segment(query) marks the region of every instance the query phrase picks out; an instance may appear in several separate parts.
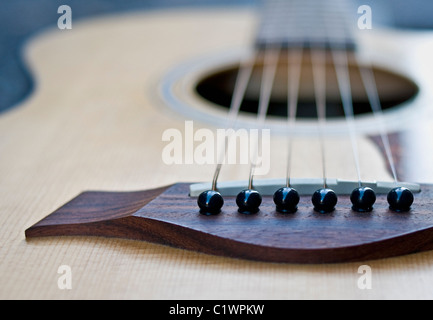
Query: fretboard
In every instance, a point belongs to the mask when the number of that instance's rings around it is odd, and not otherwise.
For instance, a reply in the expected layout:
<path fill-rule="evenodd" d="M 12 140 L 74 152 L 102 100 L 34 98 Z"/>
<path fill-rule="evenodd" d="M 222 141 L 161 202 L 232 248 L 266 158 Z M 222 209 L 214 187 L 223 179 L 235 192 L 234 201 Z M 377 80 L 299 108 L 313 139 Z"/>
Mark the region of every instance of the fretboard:
<path fill-rule="evenodd" d="M 261 20 L 256 41 L 256 46 L 263 47 L 269 45 L 280 45 L 283 47 L 314 47 L 323 46 L 335 48 L 355 49 L 355 43 L 353 29 L 355 16 L 350 1 L 346 0 L 264 0 L 261 15 Z"/>

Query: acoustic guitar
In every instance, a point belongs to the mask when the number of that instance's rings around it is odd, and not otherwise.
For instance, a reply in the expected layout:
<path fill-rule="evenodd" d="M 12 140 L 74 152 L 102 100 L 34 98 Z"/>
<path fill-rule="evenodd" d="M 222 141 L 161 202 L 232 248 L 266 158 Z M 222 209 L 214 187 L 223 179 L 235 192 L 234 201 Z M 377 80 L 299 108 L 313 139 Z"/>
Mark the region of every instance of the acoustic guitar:
<path fill-rule="evenodd" d="M 2 236 L 1 260 L 2 298 L 274 299 L 299 298 L 431 298 L 429 287 L 433 242 L 432 194 L 430 162 L 432 118 L 430 108 L 431 33 L 404 31 L 364 26 L 356 9 L 342 1 L 287 1 L 267 1 L 262 9 L 199 9 L 169 10 L 100 17 L 76 23 L 71 31 L 48 30 L 31 39 L 25 48 L 25 57 L 37 83 L 36 91 L 20 106 L 1 116 Z M 359 267 L 367 265 L 371 269 L 373 290 L 361 290 Z M 70 270 L 69 288 L 58 284 L 65 266 Z"/>

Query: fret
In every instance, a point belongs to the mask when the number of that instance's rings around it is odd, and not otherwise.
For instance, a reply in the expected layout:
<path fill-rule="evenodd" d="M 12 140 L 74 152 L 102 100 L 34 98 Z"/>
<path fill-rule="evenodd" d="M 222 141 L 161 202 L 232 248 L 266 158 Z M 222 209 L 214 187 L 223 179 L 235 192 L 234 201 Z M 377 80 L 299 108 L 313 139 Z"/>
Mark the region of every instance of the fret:
<path fill-rule="evenodd" d="M 260 24 L 256 41 L 257 47 L 263 47 L 271 45 L 278 45 L 284 47 L 314 47 L 323 46 L 336 48 L 341 47 L 348 49 L 355 49 L 355 42 L 353 34 L 353 23 L 347 18 L 352 16 L 350 3 L 343 0 L 266 0 L 263 4 Z"/>

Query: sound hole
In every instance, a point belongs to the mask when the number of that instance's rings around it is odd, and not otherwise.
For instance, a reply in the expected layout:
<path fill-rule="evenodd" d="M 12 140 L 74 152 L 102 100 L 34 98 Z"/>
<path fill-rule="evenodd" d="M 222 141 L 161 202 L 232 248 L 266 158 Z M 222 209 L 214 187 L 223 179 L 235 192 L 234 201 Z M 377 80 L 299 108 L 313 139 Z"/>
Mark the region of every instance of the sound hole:
<path fill-rule="evenodd" d="M 394 108 L 414 98 L 419 90 L 416 84 L 404 76 L 379 68 L 373 67 L 382 106 L 384 110 Z M 229 109 L 236 77 L 239 69 L 237 65 L 211 72 L 202 78 L 196 86 L 196 91 L 200 96 L 218 106 Z M 288 80 L 288 68 L 287 57 L 284 53 L 280 58 L 269 109 L 268 116 L 287 118 Z M 298 113 L 297 118 L 313 119 L 317 117 L 316 108 L 314 97 L 313 76 L 311 62 L 308 54 L 305 54 L 302 67 Z M 373 113 L 372 112 L 359 70 L 358 66 L 352 57 L 349 64 L 355 116 Z M 334 65 L 330 58 L 327 63 L 327 118 L 334 118 L 344 117 L 344 112 L 341 102 Z M 263 61 L 260 56 L 255 64 L 253 73 L 241 108 L 242 112 L 257 114 L 263 65 Z"/>

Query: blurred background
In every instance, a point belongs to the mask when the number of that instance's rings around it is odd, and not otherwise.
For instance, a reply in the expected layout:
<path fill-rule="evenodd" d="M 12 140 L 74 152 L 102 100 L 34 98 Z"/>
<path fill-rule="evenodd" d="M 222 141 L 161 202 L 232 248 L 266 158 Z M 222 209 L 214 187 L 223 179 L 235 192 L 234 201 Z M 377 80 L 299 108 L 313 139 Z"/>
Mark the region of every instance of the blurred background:
<path fill-rule="evenodd" d="M 82 19 L 120 12 L 194 6 L 241 6 L 258 7 L 263 0 L 12 0 L 1 0 L 0 5 L 0 113 L 7 111 L 31 93 L 33 86 L 31 75 L 26 68 L 21 59 L 21 49 L 23 44 L 29 37 L 43 29 L 57 26 L 57 21 L 60 16 L 57 12 L 59 5 L 69 5 L 72 9 L 73 24 Z M 353 0 L 358 5 L 370 5 L 373 10 L 373 24 L 385 24 L 398 28 L 423 29 L 433 29 L 433 0 Z"/>

